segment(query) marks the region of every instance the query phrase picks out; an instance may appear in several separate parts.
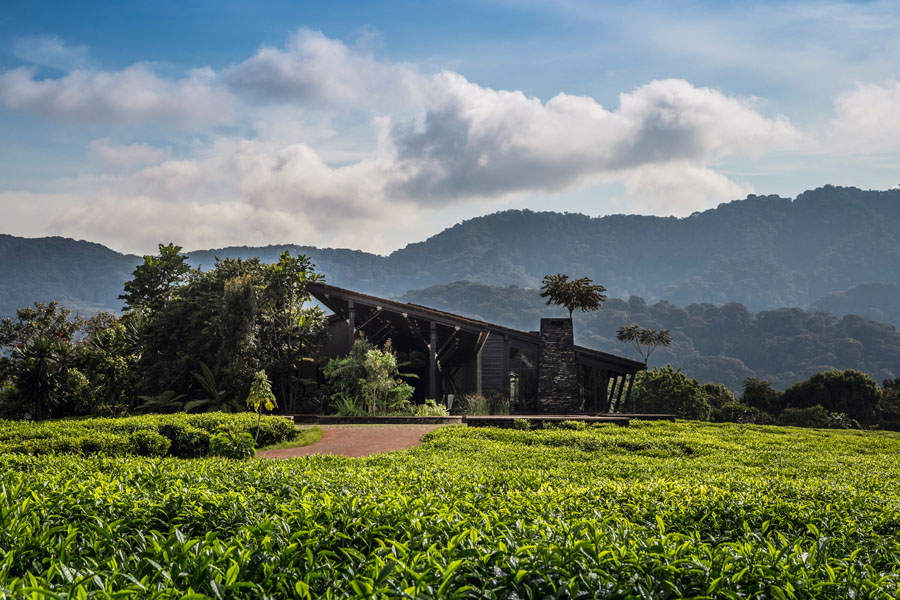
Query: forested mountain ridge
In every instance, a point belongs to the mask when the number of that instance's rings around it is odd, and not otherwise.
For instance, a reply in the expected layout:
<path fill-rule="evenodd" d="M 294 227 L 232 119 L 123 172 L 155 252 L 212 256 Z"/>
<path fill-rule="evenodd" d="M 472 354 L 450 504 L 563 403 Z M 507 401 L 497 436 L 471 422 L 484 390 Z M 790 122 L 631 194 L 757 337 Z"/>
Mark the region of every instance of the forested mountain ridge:
<path fill-rule="evenodd" d="M 56 300 L 69 309 L 87 315 L 101 311 L 118 311 L 123 304 L 116 297 L 122 293 L 123 282 L 131 278 L 131 273 L 140 260 L 137 256 L 118 253 L 100 244 L 58 237 L 36 238 L 23 238 L 0 234 L 0 317 L 12 315 L 17 308 L 29 306 L 34 302 Z"/>
<path fill-rule="evenodd" d="M 650 367 L 670 364 L 681 366 L 689 377 L 722 383 L 738 393 L 745 378 L 751 376 L 772 381 L 779 390 L 823 370 L 853 368 L 867 373 L 878 381 L 900 376 L 900 333 L 893 326 L 858 316 L 846 316 L 840 319 L 828 313 L 810 312 L 797 308 L 783 308 L 754 314 L 738 302 L 723 305 L 695 304 L 682 308 L 664 301 L 650 304 L 635 296 L 627 300 L 609 299 L 598 312 L 574 314 L 576 343 L 641 360 L 634 348 L 616 340 L 617 327 L 635 322 L 645 327 L 672 329 L 673 342 L 668 348 L 660 348 L 651 358 Z M 401 297 L 402 301 L 420 304 L 524 330 L 536 330 L 541 317 L 566 315 L 564 308 L 547 306 L 537 290 L 514 287 L 496 287 L 462 281 L 409 292 Z"/>
<path fill-rule="evenodd" d="M 462 280 L 501 285 L 538 286 L 544 274 L 557 272 L 590 277 L 608 288 L 610 297 L 642 296 L 652 303 L 663 298 L 677 305 L 738 302 L 755 311 L 791 306 L 827 306 L 839 315 L 858 313 L 900 324 L 900 314 L 886 297 L 876 301 L 873 284 L 900 286 L 900 190 L 873 191 L 828 186 L 803 193 L 793 200 L 774 196 L 751 196 L 685 218 L 619 215 L 592 218 L 584 215 L 512 210 L 464 221 L 422 242 L 414 243 L 385 257 L 347 249 L 323 249 L 295 244 L 190 251 L 190 263 L 210 267 L 216 257 L 258 257 L 272 263 L 283 250 L 308 254 L 330 283 L 378 295 L 395 296 L 410 290 Z M 116 298 L 139 258 L 116 253 L 96 244 L 53 238 L 27 240 L 4 235 L 0 241 L 0 317 L 34 300 L 59 299 L 76 310 L 116 309 L 122 305 Z"/>
<path fill-rule="evenodd" d="M 192 263 L 210 264 L 214 255 L 275 258 L 282 249 L 308 253 L 332 283 L 380 295 L 394 295 L 436 284 L 464 280 L 500 285 L 538 286 L 544 274 L 560 272 L 589 277 L 607 287 L 611 297 L 641 296 L 650 301 L 665 299 L 676 304 L 741 302 L 753 311 L 790 306 L 807 307 L 828 294 L 871 283 L 900 284 L 900 190 L 873 191 L 827 186 L 804 193 L 793 200 L 776 196 L 750 196 L 686 218 L 620 215 L 591 218 L 585 215 L 512 210 L 464 221 L 422 242 L 412 244 L 385 257 L 359 252 L 295 246 L 273 246 L 265 248 L 230 248 L 191 253 Z M 844 306 L 845 314 L 854 313 L 853 306 Z"/>

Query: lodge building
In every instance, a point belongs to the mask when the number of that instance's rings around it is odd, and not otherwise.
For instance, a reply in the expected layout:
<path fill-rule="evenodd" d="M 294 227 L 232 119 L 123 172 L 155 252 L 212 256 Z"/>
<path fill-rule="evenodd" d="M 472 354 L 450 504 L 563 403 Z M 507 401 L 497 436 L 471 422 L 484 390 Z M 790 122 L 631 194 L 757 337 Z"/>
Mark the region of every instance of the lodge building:
<path fill-rule="evenodd" d="M 569 414 L 578 412 L 603 413 L 624 407 L 636 373 L 646 367 L 641 362 L 575 345 L 571 318 L 541 318 L 539 331 L 522 331 L 414 304 L 381 298 L 317 282 L 309 282 L 306 287 L 312 296 L 334 313 L 329 320 L 329 339 L 325 352 L 328 357 L 345 356 L 357 337 L 362 335 L 377 346 L 390 339 L 394 349 L 406 364 L 401 370 L 414 373 L 418 378 L 416 399 L 432 398 L 445 401 L 468 394 L 508 397 L 513 412 Z"/>

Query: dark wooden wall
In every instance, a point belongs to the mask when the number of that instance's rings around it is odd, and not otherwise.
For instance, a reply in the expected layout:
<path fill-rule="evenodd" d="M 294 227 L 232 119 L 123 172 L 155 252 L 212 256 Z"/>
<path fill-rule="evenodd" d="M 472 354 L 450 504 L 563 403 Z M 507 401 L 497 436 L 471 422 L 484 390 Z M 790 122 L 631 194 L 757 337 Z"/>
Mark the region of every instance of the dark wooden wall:
<path fill-rule="evenodd" d="M 509 389 L 508 358 L 504 355 L 509 350 L 501 335 L 491 335 L 485 343 L 480 355 L 481 365 L 481 372 L 482 394 L 486 395 L 495 393 L 508 397 Z"/>

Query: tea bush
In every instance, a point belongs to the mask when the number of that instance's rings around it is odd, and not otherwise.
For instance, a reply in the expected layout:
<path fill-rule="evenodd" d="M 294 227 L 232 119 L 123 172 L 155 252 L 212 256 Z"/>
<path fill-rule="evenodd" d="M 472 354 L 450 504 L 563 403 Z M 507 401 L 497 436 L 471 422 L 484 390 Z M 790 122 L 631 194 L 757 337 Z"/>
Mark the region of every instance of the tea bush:
<path fill-rule="evenodd" d="M 211 413 L 195 414 L 177 413 L 162 415 L 147 415 L 125 418 L 106 418 L 33 422 L 0 420 L 0 452 L 32 454 L 75 453 L 87 454 L 100 453 L 110 456 L 138 455 L 145 456 L 162 456 L 169 455 L 182 458 L 193 458 L 208 455 L 210 450 L 210 437 L 223 428 L 255 434 L 257 416 L 253 413 Z M 262 417 L 260 425 L 260 446 L 292 440 L 298 432 L 293 424 L 282 417 Z"/>
<path fill-rule="evenodd" d="M 0 468 L 0 596 L 46 598 L 683 598 L 896 598 L 900 589 L 900 436 L 888 433 L 689 423 L 636 423 L 628 427 L 526 431 L 449 427 L 428 434 L 422 447 L 360 459 L 324 456 L 284 461 L 179 460 L 169 458 L 2 455 Z"/>

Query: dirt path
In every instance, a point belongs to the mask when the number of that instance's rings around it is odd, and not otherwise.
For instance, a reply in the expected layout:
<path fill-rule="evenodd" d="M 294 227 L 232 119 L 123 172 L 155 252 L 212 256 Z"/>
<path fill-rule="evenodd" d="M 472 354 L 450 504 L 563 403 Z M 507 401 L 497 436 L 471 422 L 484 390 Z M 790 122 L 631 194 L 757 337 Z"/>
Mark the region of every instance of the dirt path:
<path fill-rule="evenodd" d="M 302 447 L 259 452 L 256 456 L 264 458 L 283 459 L 318 454 L 328 454 L 358 457 L 388 451 L 408 448 L 420 445 L 422 436 L 441 426 L 429 425 L 409 425 L 393 426 L 376 425 L 372 426 L 322 426 L 323 436 L 317 443 Z"/>

